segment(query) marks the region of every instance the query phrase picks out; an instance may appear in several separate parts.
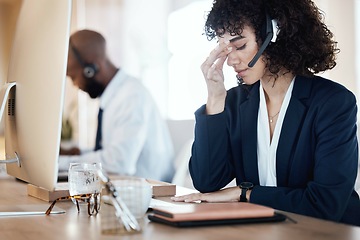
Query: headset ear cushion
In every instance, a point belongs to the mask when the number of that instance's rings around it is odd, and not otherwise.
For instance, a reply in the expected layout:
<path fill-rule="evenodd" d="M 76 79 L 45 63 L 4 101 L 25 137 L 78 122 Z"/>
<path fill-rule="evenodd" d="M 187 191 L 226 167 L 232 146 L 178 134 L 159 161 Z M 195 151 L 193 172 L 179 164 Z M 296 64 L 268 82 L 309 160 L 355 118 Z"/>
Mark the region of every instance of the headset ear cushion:
<path fill-rule="evenodd" d="M 280 29 L 278 25 L 278 23 L 276 19 L 272 19 L 271 21 L 272 27 L 273 36 L 272 37 L 271 42 L 276 42 L 277 37 L 280 31 Z"/>
<path fill-rule="evenodd" d="M 83 74 L 85 78 L 93 78 L 98 71 L 98 69 L 96 65 L 94 64 L 86 64 L 83 69 Z"/>

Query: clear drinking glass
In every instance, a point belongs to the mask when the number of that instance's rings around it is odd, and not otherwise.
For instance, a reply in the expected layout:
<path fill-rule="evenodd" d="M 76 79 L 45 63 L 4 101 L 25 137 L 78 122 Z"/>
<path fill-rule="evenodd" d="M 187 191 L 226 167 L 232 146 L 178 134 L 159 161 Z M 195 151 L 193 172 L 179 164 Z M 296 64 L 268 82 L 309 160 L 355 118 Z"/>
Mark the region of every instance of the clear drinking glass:
<path fill-rule="evenodd" d="M 69 192 L 71 196 L 76 195 L 86 194 L 97 193 L 101 193 L 102 186 L 101 181 L 98 175 L 98 170 L 102 168 L 101 163 L 71 163 L 69 168 L 68 177 L 69 188 Z M 76 199 L 71 200 L 76 204 Z M 98 196 L 100 199 L 100 194 Z"/>

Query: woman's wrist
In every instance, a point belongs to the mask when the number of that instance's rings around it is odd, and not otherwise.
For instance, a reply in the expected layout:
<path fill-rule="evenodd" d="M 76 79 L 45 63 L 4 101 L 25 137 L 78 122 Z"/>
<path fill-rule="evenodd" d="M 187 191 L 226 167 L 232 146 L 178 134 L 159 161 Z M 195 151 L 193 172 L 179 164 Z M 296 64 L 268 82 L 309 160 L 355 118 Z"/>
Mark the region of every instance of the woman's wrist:
<path fill-rule="evenodd" d="M 250 197 L 252 190 L 247 190 L 246 195 L 247 202 L 250 202 Z"/>
<path fill-rule="evenodd" d="M 226 94 L 225 95 L 220 97 L 214 98 L 210 98 L 209 96 L 206 105 L 206 112 L 208 115 L 212 115 L 220 113 L 224 111 L 225 106 L 225 102 Z"/>

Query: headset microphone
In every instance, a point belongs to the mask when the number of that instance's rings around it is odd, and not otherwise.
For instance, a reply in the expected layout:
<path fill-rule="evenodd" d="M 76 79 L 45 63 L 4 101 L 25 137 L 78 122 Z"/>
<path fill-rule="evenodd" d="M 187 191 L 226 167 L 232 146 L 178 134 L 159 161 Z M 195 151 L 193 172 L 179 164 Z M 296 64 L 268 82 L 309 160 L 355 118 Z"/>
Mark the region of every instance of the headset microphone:
<path fill-rule="evenodd" d="M 261 46 L 256 54 L 253 59 L 249 62 L 248 67 L 252 68 L 258 60 L 265 50 L 266 48 L 270 43 L 271 42 L 275 42 L 278 34 L 279 32 L 279 30 L 277 22 L 275 19 L 271 19 L 269 15 L 266 12 L 266 27 L 265 38 L 263 38 L 263 42 Z"/>
<path fill-rule="evenodd" d="M 83 68 L 83 74 L 85 78 L 90 79 L 94 77 L 98 71 L 98 68 L 96 64 L 89 63 L 85 63 L 82 58 L 78 50 L 72 45 L 71 41 L 69 45 L 73 52 L 76 58 L 79 63 Z"/>

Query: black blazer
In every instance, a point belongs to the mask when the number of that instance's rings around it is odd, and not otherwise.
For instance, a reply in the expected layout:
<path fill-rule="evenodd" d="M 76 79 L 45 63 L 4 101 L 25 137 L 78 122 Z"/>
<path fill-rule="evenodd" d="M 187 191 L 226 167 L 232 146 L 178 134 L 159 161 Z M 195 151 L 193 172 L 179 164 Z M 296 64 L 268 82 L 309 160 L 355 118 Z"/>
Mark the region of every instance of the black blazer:
<path fill-rule="evenodd" d="M 224 112 L 214 115 L 206 115 L 204 105 L 196 113 L 195 140 L 193 145 L 189 168 L 195 188 L 202 192 L 212 192 L 222 188 L 235 178 L 238 185 L 243 181 L 249 181 L 255 184 L 250 200 L 251 202 L 269 206 L 278 209 L 335 221 L 340 221 L 360 225 L 360 204 L 359 197 L 354 190 L 354 185 L 357 173 L 358 159 L 358 151 L 356 119 L 357 109 L 355 96 L 343 86 L 329 80 L 319 77 L 308 78 L 304 77 L 296 77 L 290 102 L 286 112 L 278 144 L 276 160 L 277 187 L 267 187 L 259 185 L 257 154 L 257 121 L 259 105 L 259 81 L 250 87 L 238 86 L 228 91 Z"/>

